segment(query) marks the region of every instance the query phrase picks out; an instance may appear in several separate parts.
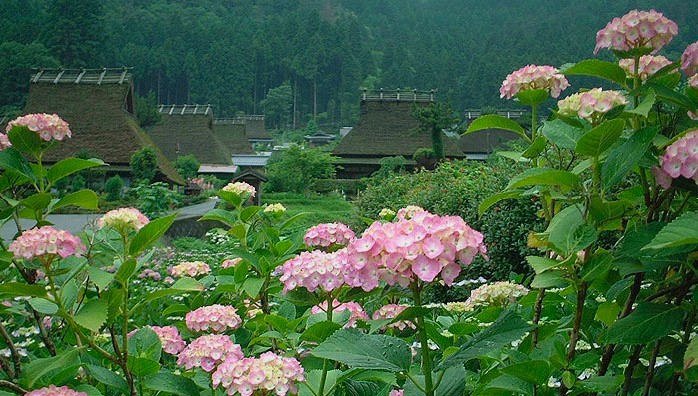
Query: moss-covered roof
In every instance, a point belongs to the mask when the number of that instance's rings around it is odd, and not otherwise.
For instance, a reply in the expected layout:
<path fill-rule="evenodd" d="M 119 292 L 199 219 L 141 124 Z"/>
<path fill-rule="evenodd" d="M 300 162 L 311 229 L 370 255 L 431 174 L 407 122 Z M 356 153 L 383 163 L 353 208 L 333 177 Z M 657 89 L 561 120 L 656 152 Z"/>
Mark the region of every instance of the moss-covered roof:
<path fill-rule="evenodd" d="M 211 112 L 183 113 L 177 112 L 169 113 L 161 111 L 162 123 L 151 127 L 148 131 L 151 137 L 169 159 L 173 161 L 179 156 L 188 155 L 194 155 L 201 164 L 232 164 L 231 160 L 230 151 L 214 134 L 213 125 L 213 120 Z"/>
<path fill-rule="evenodd" d="M 232 154 L 253 154 L 254 150 L 245 133 L 245 127 L 244 123 L 235 123 L 225 119 L 221 120 L 213 120 L 213 131 L 215 136 L 228 150 Z"/>
<path fill-rule="evenodd" d="M 461 136 L 458 142 L 458 146 L 465 154 L 491 154 L 495 149 L 500 148 L 507 142 L 520 138 L 518 134 L 506 130 L 494 128 L 474 132 Z"/>
<path fill-rule="evenodd" d="M 154 148 L 158 156 L 159 171 L 163 177 L 177 183 L 184 183 L 183 179 L 146 133 L 138 126 L 138 122 L 130 111 L 134 109 L 132 85 L 130 81 L 121 83 L 86 84 L 64 83 L 60 81 L 56 83 L 39 81 L 30 85 L 30 91 L 24 113 L 55 113 L 68 122 L 73 133 L 72 138 L 63 142 L 47 153 L 45 159 L 50 162 L 76 155 L 81 152 L 87 152 L 103 160 L 108 164 L 128 166 L 133 153 L 146 146 Z"/>
<path fill-rule="evenodd" d="M 342 157 L 375 157 L 402 156 L 410 159 L 418 148 L 432 148 L 430 133 L 418 131 L 419 121 L 411 115 L 415 103 L 408 101 L 362 101 L 359 122 L 338 144 L 332 154 Z M 464 154 L 451 139 L 443 135 L 445 157 L 464 158 Z M 417 105 L 429 105 L 426 103 L 420 103 Z"/>

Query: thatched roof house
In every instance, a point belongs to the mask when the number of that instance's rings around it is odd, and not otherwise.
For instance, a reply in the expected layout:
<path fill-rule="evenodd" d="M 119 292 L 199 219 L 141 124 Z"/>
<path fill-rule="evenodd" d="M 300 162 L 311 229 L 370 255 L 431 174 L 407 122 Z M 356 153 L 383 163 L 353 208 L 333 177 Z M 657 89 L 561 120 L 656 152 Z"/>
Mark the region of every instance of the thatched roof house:
<path fill-rule="evenodd" d="M 213 119 L 213 132 L 216 137 L 227 149 L 232 155 L 241 154 L 253 154 L 254 150 L 245 133 L 245 124 L 244 120 L 230 119 Z"/>
<path fill-rule="evenodd" d="M 461 136 L 458 142 L 458 146 L 465 154 L 467 159 L 476 160 L 485 160 L 495 149 L 502 148 L 507 142 L 521 138 L 518 134 L 505 130 L 496 128 L 492 128 L 474 132 Z"/>
<path fill-rule="evenodd" d="M 380 168 L 381 158 L 386 157 L 402 156 L 406 158 L 408 166 L 414 166 L 413 155 L 419 148 L 432 148 L 431 134 L 418 131 L 419 121 L 412 116 L 414 106 L 427 106 L 435 100 L 433 92 L 420 92 L 381 91 L 377 92 L 364 92 L 360 106 L 360 116 L 358 124 L 340 141 L 332 153 L 340 159 L 336 162 L 340 167 L 337 178 L 357 178 L 369 175 Z M 451 139 L 443 135 L 444 155 L 449 158 L 465 158 L 464 154 Z"/>
<path fill-rule="evenodd" d="M 84 152 L 97 157 L 110 164 L 109 172 L 121 173 L 127 176 L 130 171 L 129 163 L 133 153 L 147 146 L 154 148 L 158 156 L 158 179 L 179 183 L 184 182 L 171 164 L 145 132 L 140 128 L 136 119 L 132 77 L 128 69 L 91 69 L 90 70 L 42 69 L 32 75 L 29 96 L 23 113 L 56 113 L 68 122 L 74 136 L 46 153 L 45 160 L 49 163 Z"/>
<path fill-rule="evenodd" d="M 231 165 L 230 150 L 215 136 L 213 126 L 213 111 L 211 105 L 160 105 L 159 110 L 163 122 L 149 129 L 150 136 L 160 148 L 167 158 L 173 161 L 179 156 L 192 155 L 203 165 Z"/>
<path fill-rule="evenodd" d="M 255 144 L 270 145 L 273 143 L 273 139 L 270 133 L 265 129 L 265 115 L 242 115 L 234 118 L 245 123 L 245 133 L 250 143 Z"/>

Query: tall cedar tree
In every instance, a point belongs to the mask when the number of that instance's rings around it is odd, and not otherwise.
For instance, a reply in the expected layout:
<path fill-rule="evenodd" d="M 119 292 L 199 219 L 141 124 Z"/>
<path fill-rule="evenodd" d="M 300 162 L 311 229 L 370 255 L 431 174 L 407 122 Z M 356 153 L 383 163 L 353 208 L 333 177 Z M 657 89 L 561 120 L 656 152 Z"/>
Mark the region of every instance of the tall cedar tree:
<path fill-rule="evenodd" d="M 448 102 L 434 102 L 425 107 L 415 106 L 413 110 L 412 115 L 418 120 L 420 125 L 418 129 L 420 133 L 430 133 L 432 142 L 432 147 L 435 159 L 444 159 L 443 136 L 442 131 L 451 128 L 459 123 L 460 119 L 455 113 Z"/>
<path fill-rule="evenodd" d="M 42 36 L 45 44 L 65 68 L 94 68 L 101 65 L 103 58 L 100 52 L 106 39 L 104 24 L 103 0 L 55 0 L 50 6 L 45 30 Z"/>

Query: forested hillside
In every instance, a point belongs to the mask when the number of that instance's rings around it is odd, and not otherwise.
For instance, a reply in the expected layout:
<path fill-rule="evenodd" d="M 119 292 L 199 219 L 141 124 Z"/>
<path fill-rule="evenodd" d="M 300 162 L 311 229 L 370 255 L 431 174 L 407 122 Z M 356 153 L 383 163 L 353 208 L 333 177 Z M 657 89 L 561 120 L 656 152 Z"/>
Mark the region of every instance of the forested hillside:
<path fill-rule="evenodd" d="M 498 97 L 498 86 L 508 73 L 528 63 L 559 65 L 592 56 L 595 33 L 612 18 L 634 8 L 655 8 L 677 22 L 683 30 L 665 51 L 674 58 L 698 35 L 698 8 L 690 1 L 662 0 L 655 1 L 607 0 L 563 1 L 520 0 L 514 1 L 456 0 L 85 0 L 1 0 L 0 11 L 5 17 L 0 29 L 0 112 L 20 109 L 28 87 L 28 73 L 33 66 L 96 67 L 132 66 L 139 96 L 152 92 L 158 103 L 213 103 L 218 115 L 229 116 L 238 112 L 267 114 L 270 127 L 294 124 L 303 124 L 316 112 L 319 122 L 348 125 L 357 120 L 359 87 L 380 88 L 438 89 L 440 99 L 449 99 L 456 109 L 506 105 Z"/>

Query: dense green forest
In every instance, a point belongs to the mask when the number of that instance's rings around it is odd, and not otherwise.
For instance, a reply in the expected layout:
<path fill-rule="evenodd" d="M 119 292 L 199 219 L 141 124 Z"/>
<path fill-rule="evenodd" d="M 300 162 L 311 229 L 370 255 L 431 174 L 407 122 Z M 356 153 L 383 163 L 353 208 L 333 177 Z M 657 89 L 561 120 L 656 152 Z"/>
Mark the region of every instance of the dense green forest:
<path fill-rule="evenodd" d="M 321 124 L 350 125 L 357 119 L 360 88 L 438 89 L 438 99 L 448 99 L 456 109 L 479 108 L 486 106 L 513 107 L 498 98 L 498 86 L 508 73 L 529 63 L 560 65 L 592 56 L 596 32 L 612 19 L 633 8 L 655 8 L 677 22 L 683 31 L 664 51 L 673 59 L 698 36 L 698 8 L 690 1 L 666 0 L 649 1 L 615 0 L 556 1 L 536 0 L 501 1 L 469 0 L 76 0 L 1 0 L 0 11 L 5 18 L 0 27 L 0 111 L 7 113 L 20 110 L 28 90 L 28 76 L 32 67 L 133 67 L 138 95 L 145 96 L 152 92 L 159 103 L 211 103 L 218 116 L 229 116 L 239 112 L 267 114 L 270 127 L 304 123 L 315 114 Z"/>

